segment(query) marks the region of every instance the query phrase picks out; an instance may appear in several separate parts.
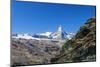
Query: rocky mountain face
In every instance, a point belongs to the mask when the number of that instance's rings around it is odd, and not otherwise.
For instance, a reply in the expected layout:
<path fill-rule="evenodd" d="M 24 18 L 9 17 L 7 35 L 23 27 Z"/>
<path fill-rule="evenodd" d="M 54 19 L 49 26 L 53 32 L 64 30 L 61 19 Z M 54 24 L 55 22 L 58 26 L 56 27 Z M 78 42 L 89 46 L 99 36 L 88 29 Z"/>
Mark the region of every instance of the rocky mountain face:
<path fill-rule="evenodd" d="M 88 20 L 87 21 L 81 28 L 80 26 L 80 29 L 75 36 L 76 37 L 74 37 L 70 40 L 69 40 L 63 45 L 62 50 L 61 50 L 59 55 L 58 55 L 54 58 L 51 59 L 51 63 L 65 63 L 69 62 L 67 63 L 72 62 L 76 62 L 91 61 L 96 61 L 96 19 L 94 18 L 92 18 Z"/>
<path fill-rule="evenodd" d="M 56 41 L 44 40 L 29 39 L 25 39 L 21 38 L 23 39 L 19 38 L 21 39 L 12 38 L 11 53 L 11 64 L 16 66 L 19 65 L 27 65 L 31 64 L 29 65 L 34 64 L 45 64 L 50 63 L 50 59 L 55 57 L 56 55 L 60 54 L 61 47 L 60 49 L 59 44 L 60 43 Z"/>

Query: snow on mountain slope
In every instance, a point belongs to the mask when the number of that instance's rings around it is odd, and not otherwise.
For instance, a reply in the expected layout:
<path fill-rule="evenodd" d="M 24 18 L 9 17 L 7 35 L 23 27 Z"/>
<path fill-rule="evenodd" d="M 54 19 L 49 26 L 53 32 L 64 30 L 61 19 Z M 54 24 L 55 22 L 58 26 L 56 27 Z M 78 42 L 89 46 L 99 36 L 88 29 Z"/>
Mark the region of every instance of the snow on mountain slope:
<path fill-rule="evenodd" d="M 75 33 L 69 33 L 67 36 L 68 39 L 72 39 L 70 38 L 74 37 Z"/>
<path fill-rule="evenodd" d="M 19 38 L 25 39 L 29 39 L 42 40 L 49 40 L 51 39 L 43 38 L 38 38 L 31 36 L 33 35 L 25 34 L 14 34 L 13 33 L 12 38 L 20 39 Z M 44 35 L 43 34 L 43 36 L 44 36 Z"/>
<path fill-rule="evenodd" d="M 31 35 L 27 34 L 18 34 L 15 36 L 11 36 L 14 38 L 18 38 L 29 39 L 34 39 Z"/>
<path fill-rule="evenodd" d="M 40 33 L 40 35 L 48 36 L 48 37 L 53 33 L 51 32 L 46 32 L 44 33 Z"/>
<path fill-rule="evenodd" d="M 70 33 L 66 35 L 65 33 L 59 33 L 55 32 L 55 33 L 47 35 L 48 34 L 44 34 L 36 35 L 39 37 L 32 36 L 34 35 L 24 34 L 16 34 L 12 35 L 12 38 L 16 38 L 19 39 L 17 38 L 28 39 L 33 39 L 40 40 L 44 40 L 57 39 L 62 39 L 62 40 L 66 39 L 70 39 L 75 35 L 72 33 Z M 46 37 L 47 38 L 44 37 L 45 35 Z M 51 38 L 50 39 L 50 37 L 51 37 Z"/>

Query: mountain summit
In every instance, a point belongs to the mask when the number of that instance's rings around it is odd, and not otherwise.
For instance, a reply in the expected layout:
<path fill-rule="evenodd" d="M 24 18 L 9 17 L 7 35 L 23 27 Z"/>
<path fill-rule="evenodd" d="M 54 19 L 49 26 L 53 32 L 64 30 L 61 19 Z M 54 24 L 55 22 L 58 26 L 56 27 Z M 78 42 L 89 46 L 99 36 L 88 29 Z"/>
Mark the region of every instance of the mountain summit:
<path fill-rule="evenodd" d="M 62 40 L 67 39 L 71 39 L 72 38 L 74 34 L 71 33 L 69 34 L 64 31 L 61 25 L 60 25 L 57 30 L 57 32 L 56 32 L 51 35 L 53 39 L 58 39 Z"/>

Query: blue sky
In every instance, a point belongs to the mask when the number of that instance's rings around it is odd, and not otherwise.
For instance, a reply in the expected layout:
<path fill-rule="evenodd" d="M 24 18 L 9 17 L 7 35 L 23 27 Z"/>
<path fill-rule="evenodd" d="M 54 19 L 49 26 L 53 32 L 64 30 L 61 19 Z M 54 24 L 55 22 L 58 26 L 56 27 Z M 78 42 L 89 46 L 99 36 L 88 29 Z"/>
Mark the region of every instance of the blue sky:
<path fill-rule="evenodd" d="M 86 21 L 88 19 L 95 16 L 95 6 L 90 6 L 74 5 L 58 4 L 43 3 L 31 2 L 19 2 L 13 1 L 12 4 L 12 33 L 38 33 L 50 31 L 50 32 L 54 32 L 56 31 L 58 26 L 61 25 L 66 32 L 77 32 L 79 30 L 80 26 L 82 26 Z"/>

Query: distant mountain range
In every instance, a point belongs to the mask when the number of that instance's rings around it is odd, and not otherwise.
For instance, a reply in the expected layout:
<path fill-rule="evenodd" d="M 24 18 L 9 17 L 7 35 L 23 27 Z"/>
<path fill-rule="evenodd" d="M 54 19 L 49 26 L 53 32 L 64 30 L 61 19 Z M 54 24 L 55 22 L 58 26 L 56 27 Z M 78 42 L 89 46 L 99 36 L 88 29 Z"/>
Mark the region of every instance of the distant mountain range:
<path fill-rule="evenodd" d="M 12 34 L 12 38 L 17 38 L 30 39 L 38 39 L 36 40 L 47 39 L 45 40 L 50 39 L 63 40 L 69 39 L 68 40 L 72 38 L 75 34 L 73 33 L 67 33 L 63 30 L 61 26 L 59 26 L 57 31 L 55 32 L 48 32 L 37 34 L 33 34 L 33 35 L 26 33 L 28 34 Z"/>

